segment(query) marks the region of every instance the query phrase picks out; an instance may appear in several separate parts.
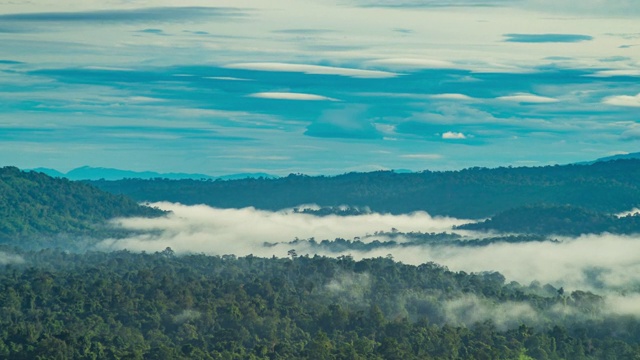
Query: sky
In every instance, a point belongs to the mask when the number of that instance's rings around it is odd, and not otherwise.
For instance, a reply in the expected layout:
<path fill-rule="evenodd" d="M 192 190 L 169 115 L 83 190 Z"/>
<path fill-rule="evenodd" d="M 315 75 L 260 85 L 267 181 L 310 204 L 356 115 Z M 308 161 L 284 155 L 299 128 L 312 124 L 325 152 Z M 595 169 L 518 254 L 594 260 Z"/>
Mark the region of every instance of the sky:
<path fill-rule="evenodd" d="M 640 8 L 635 0 L 447 0 L 312 0 L 230 1 L 176 0 L 50 1 L 0 0 L 0 164 L 25 168 L 50 167 L 64 172 L 84 165 L 142 171 L 201 173 L 219 175 L 247 172 L 325 174 L 387 169 L 446 170 L 477 166 L 537 166 L 585 161 L 611 155 L 640 151 Z"/>

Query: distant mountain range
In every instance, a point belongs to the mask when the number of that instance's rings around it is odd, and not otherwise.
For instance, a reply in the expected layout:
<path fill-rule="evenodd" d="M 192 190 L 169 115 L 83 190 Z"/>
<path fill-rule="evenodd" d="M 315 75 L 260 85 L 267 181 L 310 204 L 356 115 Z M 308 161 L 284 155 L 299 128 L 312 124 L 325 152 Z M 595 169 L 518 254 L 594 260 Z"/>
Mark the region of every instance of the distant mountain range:
<path fill-rule="evenodd" d="M 631 153 L 614 155 L 606 157 L 599 158 L 595 160 L 579 162 L 575 164 L 584 165 L 588 165 L 593 164 L 599 162 L 604 162 L 617 160 L 632 159 L 640 159 L 640 152 L 634 152 L 636 153 Z"/>
<path fill-rule="evenodd" d="M 636 152 L 634 153 L 622 154 L 605 157 L 597 159 L 596 162 L 607 161 L 623 159 L 640 159 L 640 152 Z"/>
<path fill-rule="evenodd" d="M 277 176 L 265 173 L 241 173 L 222 176 L 216 176 L 194 173 L 161 173 L 150 171 L 142 171 L 142 172 L 109 168 L 84 166 L 69 171 L 65 173 L 49 168 L 35 168 L 31 170 L 43 173 L 53 177 L 66 178 L 70 180 L 118 180 L 131 178 L 144 179 L 154 179 L 159 178 L 175 180 L 191 179 L 202 180 L 232 180 L 250 178 L 277 178 Z"/>

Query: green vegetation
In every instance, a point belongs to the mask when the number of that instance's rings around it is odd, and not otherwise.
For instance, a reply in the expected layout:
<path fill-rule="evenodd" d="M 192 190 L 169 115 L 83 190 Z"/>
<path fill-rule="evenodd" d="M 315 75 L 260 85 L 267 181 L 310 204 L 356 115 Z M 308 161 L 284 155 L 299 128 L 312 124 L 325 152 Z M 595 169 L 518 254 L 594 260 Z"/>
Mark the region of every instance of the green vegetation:
<path fill-rule="evenodd" d="M 294 175 L 281 179 L 249 179 L 232 181 L 154 180 L 78 183 L 8 167 L 0 169 L 0 241 L 10 245 L 0 245 L 0 359 L 492 359 L 640 359 L 640 321 L 636 316 L 616 314 L 617 308 L 600 295 L 578 290 L 569 292 L 551 285 L 507 283 L 502 274 L 453 272 L 430 261 L 416 267 L 393 261 L 393 255 L 357 261 L 347 254 L 336 258 L 299 256 L 295 248 L 342 253 L 421 246 L 472 247 L 492 244 L 549 241 L 548 234 L 567 235 L 606 232 L 629 234 L 640 230 L 640 216 L 616 217 L 610 214 L 633 208 L 640 204 L 639 161 L 623 160 L 604 163 L 536 168 L 469 169 L 457 172 L 426 172 L 418 174 L 383 172 L 325 177 Z M 254 206 L 268 210 L 318 202 L 320 209 L 293 210 L 314 215 L 361 215 L 374 211 L 395 213 L 424 210 L 436 215 L 492 218 L 480 223 L 460 226 L 467 229 L 521 233 L 473 240 L 453 233 L 379 232 L 350 240 L 293 239 L 287 258 L 190 255 L 178 256 L 169 248 L 162 252 L 137 254 L 126 251 L 70 253 L 52 247 L 77 248 L 78 243 L 108 236 L 125 236 L 104 224 L 113 217 L 162 215 L 163 211 L 138 205 L 133 199 L 96 189 L 89 184 L 145 201 L 165 200 L 228 207 Z M 611 293 L 629 303 L 638 289 L 631 284 L 628 296 Z M 588 274 L 596 284 L 603 269 L 593 268 Z M 622 311 L 632 314 L 628 306 Z"/>
<path fill-rule="evenodd" d="M 594 212 L 585 209 L 568 206 L 527 206 L 506 211 L 482 222 L 462 225 L 458 229 L 475 230 L 490 230 L 509 233 L 576 236 L 584 234 L 598 234 L 606 232 L 617 234 L 635 234 L 640 233 L 640 215 L 635 215 L 622 217 Z"/>
<path fill-rule="evenodd" d="M 444 215 L 462 218 L 486 218 L 513 208 L 539 204 L 576 206 L 592 211 L 606 213 L 615 213 L 629 210 L 640 205 L 640 159 L 626 159 L 583 165 L 575 165 L 489 169 L 483 168 L 472 168 L 459 171 L 408 173 L 396 173 L 389 171 L 366 173 L 352 173 L 333 177 L 296 175 L 275 179 L 250 179 L 227 181 L 170 180 L 164 179 L 145 180 L 131 179 L 116 181 L 96 181 L 90 183 L 110 193 L 125 194 L 139 201 L 168 201 L 186 204 L 205 204 L 216 207 L 233 208 L 252 206 L 260 209 L 275 210 L 313 203 L 326 207 L 339 209 L 340 204 L 383 213 L 408 213 L 416 211 L 426 211 L 432 215 Z"/>
<path fill-rule="evenodd" d="M 478 239 L 463 239 L 462 236 L 454 233 L 428 233 L 414 232 L 404 233 L 395 231 L 393 232 L 377 232 L 371 235 L 360 238 L 360 237 L 350 240 L 339 238 L 332 240 L 325 239 L 317 242 L 315 238 L 305 239 L 296 239 L 286 243 L 294 248 L 301 246 L 305 249 L 311 249 L 315 251 L 327 251 L 335 253 L 340 253 L 348 251 L 364 251 L 366 252 L 378 249 L 388 249 L 391 251 L 395 249 L 404 247 L 427 246 L 472 246 L 479 247 L 497 243 L 552 242 L 558 242 L 539 235 L 518 235 L 500 236 Z M 264 245 L 268 247 L 272 247 L 282 243 L 265 243 Z M 389 239 L 381 241 L 378 239 Z"/>
<path fill-rule="evenodd" d="M 22 359 L 423 359 L 631 359 L 640 357 L 640 322 L 636 319 L 604 314 L 602 297 L 579 291 L 567 294 L 550 286 L 507 284 L 498 273 L 473 274 L 456 273 L 431 263 L 418 266 L 409 266 L 384 258 L 355 261 L 351 258 L 297 257 L 290 259 L 193 255 L 176 257 L 170 249 L 154 254 L 134 254 L 129 252 L 72 254 L 55 250 L 25 252 L 4 247 L 0 251 L 4 264 L 0 271 L 0 358 Z M 524 305 L 533 313 L 527 324 L 520 323 Z"/>
<path fill-rule="evenodd" d="M 41 240 L 47 242 L 46 238 L 62 238 L 68 240 L 67 236 L 98 235 L 109 231 L 105 226 L 105 221 L 116 217 L 135 216 L 158 216 L 164 213 L 160 210 L 138 205 L 134 200 L 121 195 L 113 195 L 82 183 L 72 182 L 65 179 L 53 178 L 39 172 L 24 172 L 14 167 L 0 168 L 0 241 L 6 242 L 19 240 L 32 241 Z"/>

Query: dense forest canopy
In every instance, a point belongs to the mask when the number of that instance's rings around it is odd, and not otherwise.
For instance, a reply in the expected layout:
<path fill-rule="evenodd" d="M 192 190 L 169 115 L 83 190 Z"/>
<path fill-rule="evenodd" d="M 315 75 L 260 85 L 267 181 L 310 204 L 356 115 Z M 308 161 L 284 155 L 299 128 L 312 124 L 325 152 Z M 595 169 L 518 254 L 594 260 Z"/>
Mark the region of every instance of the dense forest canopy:
<path fill-rule="evenodd" d="M 294 207 L 304 204 L 316 204 L 322 207 L 352 206 L 378 212 L 395 214 L 425 211 L 433 215 L 443 215 L 461 218 L 486 218 L 516 207 L 539 204 L 575 206 L 598 212 L 615 213 L 629 210 L 640 205 L 640 159 L 625 159 L 582 165 L 561 165 L 540 167 L 496 168 L 473 168 L 457 171 L 406 173 L 395 173 L 391 171 L 381 171 L 369 173 L 352 173 L 331 177 L 293 174 L 283 178 L 273 179 L 250 179 L 227 181 L 211 181 L 155 179 L 151 180 L 129 179 L 118 181 L 94 181 L 90 183 L 106 191 L 117 194 L 125 194 L 139 201 L 167 201 L 188 204 L 206 204 L 214 207 L 237 208 L 252 206 L 260 209 L 275 210 Z"/>
<path fill-rule="evenodd" d="M 567 260 L 575 271 L 563 282 L 539 283 L 509 280 L 492 268 L 475 272 L 454 271 L 430 261 L 435 255 L 469 259 L 466 254 L 488 254 L 495 249 L 541 249 L 565 252 L 580 248 L 582 239 L 556 240 L 553 235 L 576 236 L 587 233 L 636 234 L 640 228 L 640 215 L 619 217 L 613 214 L 637 207 L 640 199 L 637 159 L 603 163 L 535 168 L 470 169 L 454 172 L 428 172 L 408 174 L 381 172 L 325 177 L 294 175 L 280 179 L 250 179 L 230 181 L 142 180 L 75 182 L 8 167 L 0 169 L 0 237 L 6 245 L 0 245 L 0 358 L 21 359 L 163 359 L 640 359 L 640 312 L 636 310 L 640 281 L 634 276 L 621 274 L 624 264 Z M 424 209 L 432 214 L 489 218 L 480 222 L 452 227 L 465 221 L 418 214 L 405 216 L 403 221 L 430 221 L 443 232 L 400 231 L 393 227 L 349 239 L 279 238 L 275 242 L 261 241 L 261 232 L 246 232 L 256 238 L 227 238 L 273 250 L 274 257 L 223 255 L 210 256 L 193 250 L 132 253 L 128 250 L 96 252 L 96 241 L 82 251 L 70 252 L 83 239 L 103 239 L 125 247 L 133 239 L 144 246 L 173 240 L 181 244 L 194 239 L 184 237 L 206 229 L 198 240 L 224 248 L 220 230 L 234 223 L 247 227 L 242 217 L 214 224 L 207 216 L 254 216 L 251 225 L 266 230 L 272 221 L 281 227 L 294 218 L 302 224 L 336 224 L 349 219 L 381 225 L 382 215 L 373 212 L 405 213 Z M 177 205 L 175 214 L 135 203 L 160 200 L 225 207 L 253 206 L 266 209 L 294 208 L 288 212 L 261 212 L 254 209 L 228 210 Z M 606 237 L 589 239 L 592 250 L 611 238 L 617 248 L 629 246 L 632 237 Z M 428 255 L 412 266 L 393 259 L 401 251 Z M 132 217 L 132 227 L 105 226 L 111 218 Z M 630 267 L 637 262 L 634 257 L 626 257 Z M 381 252 L 387 256 L 362 256 Z M 319 207 L 299 206 L 315 202 Z M 385 221 L 401 218 L 388 215 Z"/>
<path fill-rule="evenodd" d="M 3 247 L 0 251 L 5 260 L 0 271 L 0 357 L 15 359 L 99 358 L 128 359 L 529 359 L 632 359 L 640 356 L 640 323 L 633 317 L 616 313 L 601 296 L 581 291 L 566 292 L 549 285 L 506 283 L 504 277 L 496 273 L 470 274 L 450 271 L 431 262 L 415 267 L 384 258 L 355 261 L 347 256 L 336 258 L 296 256 L 289 258 L 270 258 L 193 255 L 178 257 L 170 249 L 152 254 L 136 254 L 128 252 L 72 254 L 55 250 L 29 252 Z"/>
<path fill-rule="evenodd" d="M 107 193 L 90 185 L 59 178 L 53 178 L 39 172 L 25 172 L 13 167 L 0 168 L 0 240 L 4 241 L 62 234 L 81 235 L 94 235 L 100 231 L 107 231 L 103 226 L 106 221 L 116 217 L 135 216 L 149 217 L 164 214 L 160 210 L 140 205 L 126 196 Z"/>
<path fill-rule="evenodd" d="M 480 222 L 462 225 L 457 227 L 458 229 L 492 231 L 507 233 L 577 236 L 584 234 L 598 234 L 602 233 L 623 234 L 640 234 L 640 215 L 619 216 L 592 211 L 577 207 L 567 206 L 556 206 L 540 205 L 538 206 L 528 206 L 511 209 L 500 213 L 490 219 Z"/>

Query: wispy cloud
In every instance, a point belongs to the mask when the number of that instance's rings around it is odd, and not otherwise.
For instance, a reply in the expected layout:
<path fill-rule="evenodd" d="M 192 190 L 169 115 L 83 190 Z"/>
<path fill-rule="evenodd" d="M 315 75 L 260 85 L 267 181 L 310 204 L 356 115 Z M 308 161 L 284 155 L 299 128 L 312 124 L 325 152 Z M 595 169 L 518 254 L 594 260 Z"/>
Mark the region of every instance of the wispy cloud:
<path fill-rule="evenodd" d="M 593 40 L 593 37 L 588 35 L 572 34 L 504 34 L 505 42 L 535 43 L 572 43 L 577 42 L 588 41 Z"/>
<path fill-rule="evenodd" d="M 439 154 L 434 154 L 426 153 L 424 154 L 408 154 L 400 155 L 401 158 L 415 159 L 419 159 L 432 160 L 441 159 L 443 156 Z"/>
<path fill-rule="evenodd" d="M 149 22 L 147 23 L 186 21 L 214 17 L 219 19 L 230 18 L 239 18 L 247 15 L 247 11 L 236 8 L 206 7 L 156 7 L 154 8 L 128 9 L 118 10 L 102 10 L 71 12 L 37 12 L 8 14 L 0 15 L 0 21 L 25 22 L 63 22 L 67 23 L 74 22 L 124 22 L 128 23 L 135 22 Z"/>
<path fill-rule="evenodd" d="M 225 66 L 226 68 L 235 69 L 276 72 L 293 72 L 317 75 L 334 75 L 358 78 L 391 78 L 400 75 L 392 72 L 349 68 L 302 64 L 278 63 L 237 63 L 235 64 L 230 64 Z"/>
<path fill-rule="evenodd" d="M 430 98 L 440 100 L 451 100 L 466 101 L 470 101 L 475 99 L 467 95 L 455 93 L 449 93 L 447 94 L 442 94 L 430 95 Z"/>
<path fill-rule="evenodd" d="M 370 120 L 365 116 L 366 108 L 362 106 L 348 106 L 343 108 L 337 109 L 327 110 L 316 120 L 310 124 L 304 134 L 308 136 L 324 138 L 370 139 L 382 139 L 382 135 Z"/>
<path fill-rule="evenodd" d="M 438 69 L 457 68 L 452 62 L 443 60 L 420 58 L 387 58 L 385 59 L 380 59 L 368 61 L 367 64 L 381 66 L 398 69 Z"/>
<path fill-rule="evenodd" d="M 515 102 L 519 103 L 528 104 L 537 104 L 554 103 L 559 101 L 558 99 L 549 97 L 542 96 L 526 93 L 516 93 L 516 94 L 498 97 L 497 99 L 503 101 Z"/>
<path fill-rule="evenodd" d="M 393 227 L 402 232 L 451 232 L 453 227 L 469 220 L 433 217 L 423 212 L 398 216 L 377 214 L 354 216 L 330 216 L 320 217 L 288 211 L 272 212 L 253 209 L 216 209 L 201 205 L 193 206 L 165 203 L 152 204 L 173 213 L 165 217 L 156 219 L 134 218 L 114 220 L 114 226 L 143 232 L 141 234 L 118 240 L 114 239 L 102 242 L 100 247 L 104 249 L 128 249 L 134 251 L 160 251 L 169 246 L 179 253 L 203 252 L 214 255 L 230 254 L 286 257 L 288 249 L 295 248 L 299 254 L 307 253 L 334 256 L 350 254 L 356 259 L 383 256 L 392 253 L 396 260 L 416 265 L 431 261 L 444 265 L 455 271 L 477 272 L 498 271 L 510 281 L 517 281 L 526 285 L 533 281 L 569 289 L 591 290 L 599 293 L 612 294 L 624 289 L 637 289 L 640 284 L 640 244 L 634 236 L 603 235 L 586 235 L 576 238 L 559 238 L 557 242 L 492 243 L 485 246 L 419 245 L 387 247 L 364 251 L 330 252 L 301 243 L 297 245 L 288 243 L 296 238 L 307 239 L 312 237 L 317 240 L 350 239 L 357 237 L 366 242 L 387 239 L 373 235 L 377 231 L 390 231 Z M 482 237 L 472 232 L 461 233 L 472 238 Z M 265 241 L 275 246 L 264 246 Z"/>
<path fill-rule="evenodd" d="M 450 231 L 452 226 L 461 224 L 466 221 L 452 218 L 432 217 L 423 212 L 398 216 L 377 214 L 344 217 L 336 216 L 319 217 L 300 213 L 260 211 L 252 208 L 238 209 L 217 209 L 202 205 L 194 206 L 166 203 L 155 203 L 151 205 L 173 212 L 166 217 L 155 219 L 133 218 L 115 220 L 113 225 L 131 230 L 152 231 L 153 233 L 120 240 L 109 240 L 102 243 L 100 247 L 112 249 L 127 249 L 137 251 L 161 251 L 168 246 L 180 253 L 197 252 L 222 255 L 226 254 L 245 255 L 251 254 L 263 256 L 285 256 L 291 245 L 286 244 L 273 248 L 263 246 L 264 242 L 278 243 L 291 241 L 297 237 L 304 239 L 314 237 L 318 239 L 353 238 L 377 231 L 388 231 L 393 228 L 408 232 L 412 231 L 435 232 Z"/>
<path fill-rule="evenodd" d="M 340 101 L 334 98 L 313 94 L 302 93 L 284 92 L 261 92 L 259 93 L 254 93 L 247 96 L 257 98 L 270 99 L 283 100 L 306 101 Z"/>
<path fill-rule="evenodd" d="M 623 77 L 625 76 L 640 77 L 640 70 L 636 69 L 615 69 L 613 70 L 603 70 L 597 71 L 591 74 L 588 74 L 585 76 L 606 78 L 611 77 Z"/>
<path fill-rule="evenodd" d="M 611 105 L 627 107 L 640 107 L 640 93 L 636 94 L 638 95 L 632 96 L 627 95 L 611 96 L 603 99 L 603 103 Z"/>
<path fill-rule="evenodd" d="M 23 263 L 26 261 L 20 255 L 12 254 L 1 251 L 0 252 L 0 265 L 19 264 Z"/>

